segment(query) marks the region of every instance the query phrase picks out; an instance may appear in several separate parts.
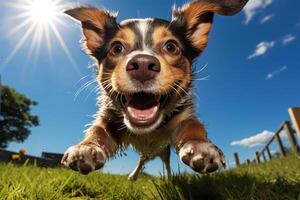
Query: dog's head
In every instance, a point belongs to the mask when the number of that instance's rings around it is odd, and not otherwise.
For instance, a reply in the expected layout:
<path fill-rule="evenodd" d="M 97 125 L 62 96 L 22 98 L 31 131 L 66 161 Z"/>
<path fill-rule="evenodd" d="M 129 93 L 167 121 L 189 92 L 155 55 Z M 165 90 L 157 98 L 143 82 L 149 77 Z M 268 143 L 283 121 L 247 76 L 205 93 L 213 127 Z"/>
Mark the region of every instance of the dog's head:
<path fill-rule="evenodd" d="M 80 7 L 66 11 L 67 14 L 80 21 L 85 39 L 85 44 L 88 53 L 98 61 L 98 74 L 97 78 L 103 90 L 113 101 L 116 107 L 120 110 L 124 117 L 124 122 L 129 129 L 135 133 L 143 133 L 152 131 L 160 126 L 166 117 L 176 110 L 177 110 L 191 100 L 190 90 L 192 78 L 192 62 L 204 49 L 208 42 L 208 35 L 212 26 L 213 18 L 214 13 L 225 15 L 232 15 L 240 11 L 248 0 L 198 0 L 185 5 L 179 9 L 174 8 L 171 22 L 165 20 L 152 18 L 144 19 L 133 19 L 127 20 L 117 23 L 115 14 L 103 9 L 88 7 Z"/>

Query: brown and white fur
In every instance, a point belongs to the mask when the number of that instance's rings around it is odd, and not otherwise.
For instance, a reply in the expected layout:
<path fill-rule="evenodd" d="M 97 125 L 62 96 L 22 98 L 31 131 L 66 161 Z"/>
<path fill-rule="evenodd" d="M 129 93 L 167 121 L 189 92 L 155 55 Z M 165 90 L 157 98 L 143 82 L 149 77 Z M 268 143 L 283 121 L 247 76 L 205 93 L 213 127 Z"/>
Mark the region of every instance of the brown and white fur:
<path fill-rule="evenodd" d="M 86 135 L 83 141 L 67 150 L 62 160 L 62 164 L 84 174 L 101 168 L 109 158 L 124 150 L 130 145 L 141 154 L 140 160 L 135 170 L 130 174 L 129 178 L 135 180 L 144 164 L 158 155 L 165 164 L 168 176 L 172 175 L 169 161 L 170 155 L 170 147 L 174 147 L 182 161 L 196 172 L 205 173 L 214 171 L 225 165 L 225 160 L 222 151 L 209 141 L 204 127 L 194 114 L 193 95 L 193 71 L 192 66 L 194 59 L 202 53 L 208 42 L 208 36 L 212 26 L 214 13 L 225 15 L 232 15 L 238 13 L 246 4 L 248 0 L 197 0 L 187 4 L 180 8 L 173 8 L 173 16 L 171 21 L 153 18 L 143 19 L 130 19 L 117 23 L 115 14 L 103 9 L 88 7 L 80 7 L 65 11 L 65 13 L 81 22 L 87 53 L 97 61 L 97 80 L 102 90 L 102 94 L 99 98 L 99 105 L 100 109 L 91 127 L 86 130 Z"/>

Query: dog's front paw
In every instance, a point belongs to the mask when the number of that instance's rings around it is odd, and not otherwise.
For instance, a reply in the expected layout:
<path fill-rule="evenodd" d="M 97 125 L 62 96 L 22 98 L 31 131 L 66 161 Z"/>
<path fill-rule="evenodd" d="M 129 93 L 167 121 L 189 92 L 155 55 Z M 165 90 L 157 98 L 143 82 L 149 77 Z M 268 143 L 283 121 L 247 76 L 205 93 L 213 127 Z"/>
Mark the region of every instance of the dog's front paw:
<path fill-rule="evenodd" d="M 225 157 L 222 151 L 217 147 L 213 144 L 208 142 L 190 141 L 186 142 L 179 151 L 179 155 L 181 160 L 186 164 L 190 166 L 194 171 L 201 173 L 207 173 L 215 171 L 221 168 L 221 167 L 225 167 Z"/>
<path fill-rule="evenodd" d="M 99 169 L 103 166 L 107 157 L 103 149 L 100 147 L 92 144 L 88 145 L 84 145 L 78 144 L 80 145 L 71 146 L 65 153 L 61 161 L 61 163 L 65 166 L 70 168 L 83 174 L 87 174 L 92 171 Z"/>

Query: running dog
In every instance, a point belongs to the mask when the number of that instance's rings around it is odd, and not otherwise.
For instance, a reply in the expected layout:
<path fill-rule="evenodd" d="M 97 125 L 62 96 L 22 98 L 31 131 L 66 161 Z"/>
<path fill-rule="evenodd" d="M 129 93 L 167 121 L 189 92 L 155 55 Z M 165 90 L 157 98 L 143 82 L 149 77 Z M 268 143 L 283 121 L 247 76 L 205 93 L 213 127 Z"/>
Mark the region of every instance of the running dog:
<path fill-rule="evenodd" d="M 102 93 L 98 100 L 100 108 L 93 123 L 86 131 L 84 140 L 78 144 L 69 148 L 62 159 L 62 164 L 82 173 L 87 174 L 102 167 L 108 159 L 123 151 L 130 145 L 141 154 L 140 160 L 135 170 L 130 174 L 129 178 L 135 180 L 145 162 L 157 156 L 161 157 L 166 167 L 167 175 L 171 175 L 169 159 L 170 155 L 170 147 L 174 147 L 183 163 L 189 166 L 195 171 L 201 173 L 214 172 L 225 165 L 225 159 L 222 151 L 209 141 L 204 127 L 194 114 L 193 95 L 193 62 L 203 51 L 207 45 L 210 31 L 212 27 L 213 19 L 215 13 L 226 16 L 230 16 L 237 13 L 244 7 L 248 0 L 195 0 L 179 8 L 174 7 L 171 21 L 156 18 L 138 19 L 130 19 L 117 23 L 116 14 L 104 9 L 89 7 L 77 7 L 64 12 L 81 23 L 86 51 L 97 63 L 97 80 Z"/>

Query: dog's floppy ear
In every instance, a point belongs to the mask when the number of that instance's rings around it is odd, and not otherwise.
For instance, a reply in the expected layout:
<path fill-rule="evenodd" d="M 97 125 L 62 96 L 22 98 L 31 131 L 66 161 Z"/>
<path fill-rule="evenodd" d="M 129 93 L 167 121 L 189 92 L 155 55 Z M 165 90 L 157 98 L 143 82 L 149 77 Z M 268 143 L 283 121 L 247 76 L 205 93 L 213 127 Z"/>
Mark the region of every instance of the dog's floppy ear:
<path fill-rule="evenodd" d="M 228 16 L 233 15 L 239 12 L 246 4 L 249 0 L 196 0 L 187 4 L 182 7 L 177 9 L 174 6 L 173 11 L 173 17 L 172 22 L 178 22 L 185 25 L 186 29 L 186 34 L 187 38 L 192 44 L 195 49 L 196 49 L 198 54 L 201 53 L 206 46 L 208 42 L 208 35 L 210 31 L 212 25 L 214 13 L 219 13 L 217 14 Z"/>
<path fill-rule="evenodd" d="M 82 26 L 83 33 L 85 37 L 86 46 L 88 50 L 88 53 L 95 55 L 98 49 L 105 43 L 105 39 L 106 35 L 113 31 L 114 28 L 117 27 L 116 16 L 118 14 L 112 13 L 106 10 L 90 7 L 79 7 L 73 9 L 67 10 L 64 12 L 68 15 L 81 22 Z"/>

